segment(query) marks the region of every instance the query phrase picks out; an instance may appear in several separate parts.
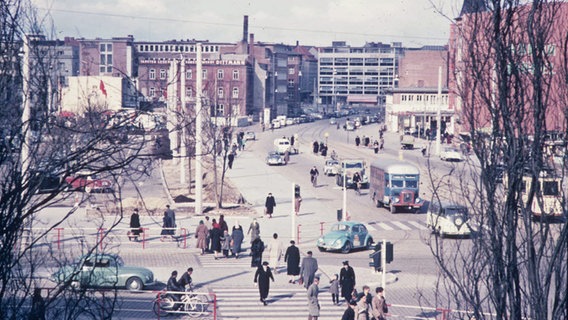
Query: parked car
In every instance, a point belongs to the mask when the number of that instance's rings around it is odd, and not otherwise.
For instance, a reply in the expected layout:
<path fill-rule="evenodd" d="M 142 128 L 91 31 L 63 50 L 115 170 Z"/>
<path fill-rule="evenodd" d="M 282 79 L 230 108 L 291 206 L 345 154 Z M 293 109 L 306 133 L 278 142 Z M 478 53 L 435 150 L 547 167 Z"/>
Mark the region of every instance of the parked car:
<path fill-rule="evenodd" d="M 293 125 L 295 124 L 295 120 L 292 118 L 287 118 L 285 121 L 286 126 Z"/>
<path fill-rule="evenodd" d="M 66 177 L 65 181 L 69 186 L 72 190 L 90 192 L 99 192 L 97 193 L 113 192 L 113 184 L 111 180 L 107 179 L 101 179 L 97 177 L 97 175 L 89 171 L 79 171 L 76 175 L 72 176 Z"/>
<path fill-rule="evenodd" d="M 339 166 L 339 161 L 330 159 L 328 161 L 327 159 L 324 166 L 323 173 L 325 175 L 330 176 L 338 174 Z"/>
<path fill-rule="evenodd" d="M 432 229 L 432 231 L 439 234 L 440 236 L 453 235 L 469 236 L 472 232 L 469 221 L 468 209 L 464 205 L 446 202 L 437 203 L 433 201 L 430 205 L 427 213 L 426 222 L 427 227 Z"/>
<path fill-rule="evenodd" d="M 337 124 L 337 119 L 335 117 L 331 117 L 329 121 L 330 125 L 334 125 Z"/>
<path fill-rule="evenodd" d="M 269 165 L 285 165 L 287 164 L 284 158 L 284 156 L 274 151 L 270 151 L 272 152 L 269 152 L 266 158 L 266 163 Z"/>
<path fill-rule="evenodd" d="M 147 268 L 131 266 L 126 266 L 120 256 L 112 254 L 92 254 L 82 256 L 75 262 L 69 265 L 62 267 L 52 275 L 52 280 L 58 283 L 67 283 L 73 286 L 84 287 L 123 287 L 131 291 L 139 291 L 155 282 L 153 272 Z"/>
<path fill-rule="evenodd" d="M 247 131 L 244 135 L 244 140 L 248 141 L 251 140 L 256 140 L 256 137 L 255 132 L 251 131 Z"/>
<path fill-rule="evenodd" d="M 444 147 L 440 153 L 440 159 L 446 161 L 463 161 L 462 156 L 460 150 L 454 147 Z"/>
<path fill-rule="evenodd" d="M 275 129 L 277 129 L 281 127 L 281 123 L 280 120 L 276 119 L 275 119 L 270 123 L 272 124 L 272 128 Z"/>
<path fill-rule="evenodd" d="M 349 253 L 352 249 L 359 248 L 363 248 L 372 249 L 373 245 L 373 240 L 367 229 L 363 223 L 351 221 L 343 221 L 334 224 L 329 232 L 320 237 L 317 241 L 317 246 L 320 251 L 339 251 L 343 253 Z"/>

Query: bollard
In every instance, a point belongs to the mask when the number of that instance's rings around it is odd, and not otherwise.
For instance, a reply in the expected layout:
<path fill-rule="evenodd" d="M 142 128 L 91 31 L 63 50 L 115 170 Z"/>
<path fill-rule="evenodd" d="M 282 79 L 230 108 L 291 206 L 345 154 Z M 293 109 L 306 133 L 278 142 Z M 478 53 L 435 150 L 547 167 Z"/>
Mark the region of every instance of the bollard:
<path fill-rule="evenodd" d="M 150 228 L 141 228 L 142 230 L 142 248 L 145 249 L 146 235 L 146 231 L 150 230 L 148 229 Z"/>
<path fill-rule="evenodd" d="M 300 235 L 301 231 L 300 230 L 301 224 L 298 224 L 297 227 L 297 243 L 299 246 L 300 242 Z"/>
<path fill-rule="evenodd" d="M 214 292 L 210 292 L 210 296 L 211 294 L 213 297 L 213 319 L 216 320 L 217 318 L 217 297 L 215 293 Z"/>
<path fill-rule="evenodd" d="M 181 228 L 180 231 L 180 233 L 183 238 L 183 249 L 186 249 L 187 247 L 187 229 L 185 228 Z"/>
<path fill-rule="evenodd" d="M 97 238 L 97 242 L 99 242 L 100 251 L 103 251 L 103 240 L 104 236 L 105 228 L 100 228 L 98 229 Z"/>
<path fill-rule="evenodd" d="M 64 229 L 65 228 L 59 227 L 54 229 L 58 230 L 57 231 L 57 246 L 58 250 L 60 250 L 61 236 Z"/>
<path fill-rule="evenodd" d="M 451 309 L 440 308 L 436 308 L 436 311 L 440 311 L 442 314 L 442 318 L 439 320 L 444 320 L 448 319 L 448 314 L 450 313 Z"/>
<path fill-rule="evenodd" d="M 320 222 L 320 235 L 323 236 L 324 226 L 325 222 Z"/>

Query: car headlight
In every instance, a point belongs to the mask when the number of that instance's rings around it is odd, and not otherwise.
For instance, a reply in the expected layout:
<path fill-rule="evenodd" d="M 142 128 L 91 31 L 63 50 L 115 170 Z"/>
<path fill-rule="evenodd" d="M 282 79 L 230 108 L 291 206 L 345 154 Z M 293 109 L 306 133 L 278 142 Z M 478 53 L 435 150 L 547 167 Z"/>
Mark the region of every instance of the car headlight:
<path fill-rule="evenodd" d="M 324 241 L 323 238 L 319 238 L 317 241 L 318 244 L 323 244 Z"/>
<path fill-rule="evenodd" d="M 454 220 L 456 221 L 454 221 L 457 226 L 461 226 L 464 222 L 462 218 L 459 217 Z"/>
<path fill-rule="evenodd" d="M 398 198 L 394 198 L 393 202 L 396 203 L 400 202 L 400 199 Z"/>
<path fill-rule="evenodd" d="M 415 203 L 420 203 L 422 201 L 418 196 L 415 200 Z"/>

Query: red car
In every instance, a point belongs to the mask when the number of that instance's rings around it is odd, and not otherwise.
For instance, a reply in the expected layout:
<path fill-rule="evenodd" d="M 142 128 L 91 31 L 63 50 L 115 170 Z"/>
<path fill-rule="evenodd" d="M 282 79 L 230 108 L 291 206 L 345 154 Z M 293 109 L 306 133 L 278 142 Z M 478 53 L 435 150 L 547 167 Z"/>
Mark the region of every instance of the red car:
<path fill-rule="evenodd" d="M 72 190 L 103 193 L 108 192 L 113 192 L 113 184 L 111 180 L 107 179 L 99 179 L 95 174 L 90 172 L 80 171 L 74 176 L 67 177 L 65 180 L 66 182 Z"/>

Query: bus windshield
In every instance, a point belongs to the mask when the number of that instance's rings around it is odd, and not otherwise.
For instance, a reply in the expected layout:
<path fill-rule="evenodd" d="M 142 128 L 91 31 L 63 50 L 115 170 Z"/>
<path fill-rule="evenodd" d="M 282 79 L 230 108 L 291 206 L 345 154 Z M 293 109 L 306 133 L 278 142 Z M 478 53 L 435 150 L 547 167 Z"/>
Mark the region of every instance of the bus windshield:
<path fill-rule="evenodd" d="M 404 186 L 404 180 L 392 180 L 391 183 L 391 187 L 396 188 L 403 188 Z"/>
<path fill-rule="evenodd" d="M 411 180 L 412 181 L 407 180 L 406 183 L 406 187 L 409 188 L 416 188 L 418 187 L 418 183 L 417 182 L 419 181 Z"/>
<path fill-rule="evenodd" d="M 362 168 L 362 163 L 358 162 L 359 163 L 347 163 L 347 162 L 344 164 L 346 169 L 358 168 Z"/>

